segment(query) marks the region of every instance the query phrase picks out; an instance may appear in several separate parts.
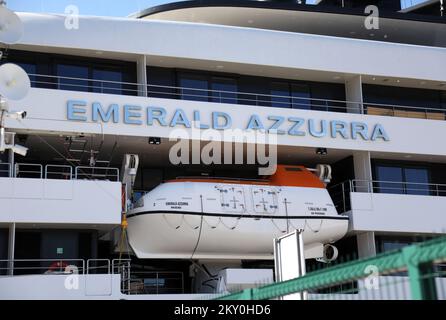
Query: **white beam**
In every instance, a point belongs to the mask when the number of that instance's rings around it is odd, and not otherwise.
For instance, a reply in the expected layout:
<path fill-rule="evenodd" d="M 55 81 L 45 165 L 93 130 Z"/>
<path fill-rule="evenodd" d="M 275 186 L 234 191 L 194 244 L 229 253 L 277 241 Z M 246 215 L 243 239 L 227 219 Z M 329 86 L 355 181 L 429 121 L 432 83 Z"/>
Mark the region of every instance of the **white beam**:
<path fill-rule="evenodd" d="M 147 95 L 147 69 L 146 64 L 147 66 L 147 60 L 145 55 L 140 55 L 137 61 L 137 72 L 138 92 L 138 96 L 142 96 L 146 97 Z"/>
<path fill-rule="evenodd" d="M 356 113 L 360 114 L 364 113 L 363 104 L 362 80 L 361 75 L 357 75 L 355 76 L 346 78 L 345 83 L 345 87 L 346 101 L 350 101 L 347 104 L 347 111 L 350 113 Z"/>

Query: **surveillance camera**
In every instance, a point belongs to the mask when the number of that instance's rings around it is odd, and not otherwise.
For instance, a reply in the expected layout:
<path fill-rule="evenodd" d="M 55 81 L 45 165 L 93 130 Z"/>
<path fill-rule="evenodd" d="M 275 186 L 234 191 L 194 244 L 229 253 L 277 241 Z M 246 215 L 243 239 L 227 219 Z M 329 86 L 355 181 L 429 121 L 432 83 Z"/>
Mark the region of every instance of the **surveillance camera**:
<path fill-rule="evenodd" d="M 29 149 L 25 147 L 20 145 L 14 145 L 12 148 L 13 152 L 23 156 L 26 156 L 28 150 Z"/>
<path fill-rule="evenodd" d="M 17 112 L 13 112 L 8 114 L 7 117 L 11 118 L 12 119 L 20 120 L 26 118 L 27 114 L 27 112 L 25 111 L 19 111 Z"/>

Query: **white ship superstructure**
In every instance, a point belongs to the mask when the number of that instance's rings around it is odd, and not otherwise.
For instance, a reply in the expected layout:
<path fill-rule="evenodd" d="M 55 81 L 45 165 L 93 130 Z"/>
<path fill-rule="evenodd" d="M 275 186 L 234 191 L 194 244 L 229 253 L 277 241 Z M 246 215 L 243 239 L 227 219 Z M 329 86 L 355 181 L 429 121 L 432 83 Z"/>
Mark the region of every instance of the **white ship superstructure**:
<path fill-rule="evenodd" d="M 5 143 L 21 147 L 4 147 L 0 153 L 0 298 L 111 299 L 167 299 L 198 298 L 202 294 L 226 292 L 274 279 L 273 239 L 297 229 L 303 230 L 307 264 L 328 263 L 338 255 L 372 256 L 423 239 L 446 233 L 446 145 L 442 140 L 446 133 L 446 23 L 434 1 L 403 9 L 395 1 L 375 2 L 381 10 L 379 29 L 369 30 L 364 24 L 364 3 L 348 1 L 343 9 L 334 1 L 319 1 L 317 5 L 261 1 L 184 1 L 151 8 L 127 18 L 77 16 L 78 28 L 67 28 L 65 15 L 17 13 L 24 35 L 14 44 L 0 44 L 1 62 L 20 66 L 29 76 L 31 87 L 21 100 L 2 98 L 15 115 L 3 118 Z M 230 131 L 274 134 L 277 144 L 277 170 L 271 175 L 258 174 L 266 165 L 258 160 L 220 164 L 224 159 L 234 160 L 241 144 L 243 160 L 248 158 L 250 143 L 227 140 L 223 134 Z M 195 161 L 193 144 L 198 142 L 198 152 L 216 160 L 207 143 L 232 147 L 222 150 L 221 161 Z M 182 163 L 171 162 L 178 131 L 192 147 L 181 154 Z M 79 284 L 74 289 L 66 282 L 67 270 L 77 269 Z"/>

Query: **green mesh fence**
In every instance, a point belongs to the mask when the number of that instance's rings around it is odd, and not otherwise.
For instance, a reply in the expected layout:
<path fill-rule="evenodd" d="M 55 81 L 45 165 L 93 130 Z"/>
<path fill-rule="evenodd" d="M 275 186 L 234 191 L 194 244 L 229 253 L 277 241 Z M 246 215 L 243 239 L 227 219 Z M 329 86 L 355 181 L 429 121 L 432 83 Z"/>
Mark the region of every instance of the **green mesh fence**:
<path fill-rule="evenodd" d="M 340 300 L 427 300 L 446 300 L 446 264 L 442 263 L 446 261 L 446 237 L 442 237 L 409 246 L 402 249 L 365 259 L 360 259 L 327 267 L 321 270 L 309 271 L 305 276 L 291 280 L 264 285 L 254 288 L 246 289 L 235 293 L 223 295 L 215 298 L 221 300 L 260 300 L 293 298 L 293 294 L 300 293 L 308 300 L 325 300 L 329 299 Z"/>

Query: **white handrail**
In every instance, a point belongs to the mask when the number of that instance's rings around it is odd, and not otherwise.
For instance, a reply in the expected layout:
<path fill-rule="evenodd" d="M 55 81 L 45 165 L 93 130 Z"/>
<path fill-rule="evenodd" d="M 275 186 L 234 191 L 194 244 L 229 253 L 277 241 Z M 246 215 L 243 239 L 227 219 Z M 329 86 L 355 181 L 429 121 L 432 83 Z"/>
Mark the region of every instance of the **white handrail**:
<path fill-rule="evenodd" d="M 84 177 L 84 179 L 93 179 L 104 180 L 108 180 L 111 178 L 116 180 L 113 181 L 119 181 L 119 168 L 101 167 L 76 166 L 78 167 L 75 167 L 75 179 L 81 179 L 81 177 Z M 106 171 L 103 173 L 94 173 L 95 169 L 97 171 Z M 90 170 L 91 170 L 91 172 L 83 172 Z M 113 173 L 108 173 L 110 171 Z"/>
<path fill-rule="evenodd" d="M 12 176 L 11 168 L 11 164 L 9 163 L 0 163 L 0 177 L 2 177 L 1 173 L 6 173 L 8 178 Z M 4 167 L 6 167 L 6 169 L 1 169 Z"/>
<path fill-rule="evenodd" d="M 72 167 L 68 165 L 55 165 L 47 164 L 45 167 L 45 173 L 44 178 L 47 179 L 52 179 L 47 177 L 49 176 L 48 175 L 54 174 L 62 176 L 68 176 L 70 181 L 72 178 Z M 60 171 L 50 171 L 51 167 L 52 168 L 69 169 L 69 173 L 62 170 Z"/>
<path fill-rule="evenodd" d="M 233 100 L 257 102 L 272 102 L 276 104 L 291 105 L 299 105 L 306 106 L 309 104 L 303 103 L 296 103 L 292 100 L 306 101 L 310 103 L 315 107 L 322 107 L 348 110 L 350 105 L 359 105 L 363 108 L 362 113 L 365 113 L 368 106 L 382 107 L 396 109 L 402 109 L 419 110 L 435 112 L 445 112 L 445 109 L 440 108 L 422 107 L 403 105 L 387 104 L 346 100 L 325 99 L 308 97 L 294 97 L 291 95 L 274 95 L 262 93 L 235 91 L 218 90 L 173 86 L 157 85 L 148 83 L 146 87 L 150 88 L 169 89 L 174 90 L 173 92 L 153 91 L 148 91 L 148 93 L 165 95 L 186 96 L 201 98 L 218 98 L 212 96 L 212 93 L 218 93 L 220 100 Z M 90 82 L 97 82 L 101 84 L 100 86 L 93 85 L 73 84 L 67 83 L 62 85 L 68 86 L 107 90 L 114 90 L 140 92 L 142 87 L 147 84 L 131 82 L 123 82 L 85 78 L 69 77 L 49 75 L 39 74 L 29 74 L 30 76 L 51 78 L 59 80 L 61 79 Z M 102 85 L 103 83 L 110 84 L 117 84 L 129 86 L 137 86 L 137 89 L 125 88 L 106 87 Z M 211 93 L 209 96 L 200 95 L 191 93 L 183 93 L 182 90 Z M 53 85 L 57 83 L 32 79 L 31 83 L 39 83 Z M 271 101 L 271 98 L 287 99 L 290 100 L 286 102 L 276 101 Z M 255 99 L 241 98 L 240 95 L 255 96 Z M 235 97 L 225 97 L 220 95 L 227 94 L 235 95 Z M 325 104 L 315 104 L 312 102 L 322 102 Z M 337 106 L 332 104 L 342 104 L 344 106 Z M 265 98 L 266 100 L 258 99 Z"/>
<path fill-rule="evenodd" d="M 16 179 L 21 173 L 26 174 L 32 174 L 30 175 L 38 174 L 38 178 L 42 179 L 43 175 L 43 167 L 41 164 L 23 163 L 16 163 L 15 166 L 15 175 Z M 21 167 L 38 167 L 38 170 L 21 170 Z"/>

